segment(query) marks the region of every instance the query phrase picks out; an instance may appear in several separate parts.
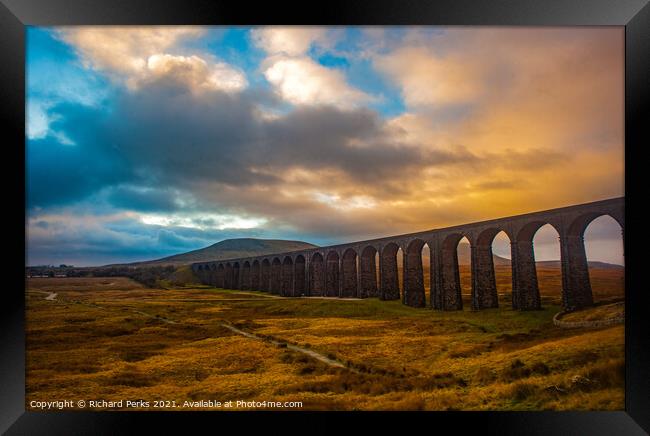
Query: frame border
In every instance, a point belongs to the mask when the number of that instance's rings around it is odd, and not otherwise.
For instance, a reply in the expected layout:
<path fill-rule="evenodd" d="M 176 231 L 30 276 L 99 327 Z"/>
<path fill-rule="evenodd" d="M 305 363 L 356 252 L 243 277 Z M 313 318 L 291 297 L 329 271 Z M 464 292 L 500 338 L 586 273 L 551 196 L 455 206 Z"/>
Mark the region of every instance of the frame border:
<path fill-rule="evenodd" d="M 203 0 L 115 0 L 111 1 L 57 0 L 0 0 L 0 97 L 0 118 L 8 128 L 4 132 L 10 156 L 9 171 L 2 172 L 3 186 L 11 187 L 12 212 L 11 252 L 22 250 L 26 257 L 26 242 L 17 229 L 26 224 L 25 202 L 25 26 L 133 24 L 261 25 L 273 24 L 370 25 L 494 25 L 517 26 L 606 25 L 625 26 L 625 183 L 627 235 L 624 239 L 626 258 L 626 387 L 625 412 L 438 412 L 414 413 L 390 412 L 361 414 L 328 412 L 323 415 L 349 418 L 367 414 L 378 425 L 405 419 L 423 418 L 436 427 L 449 425 L 459 429 L 475 428 L 483 433 L 570 434 L 645 434 L 650 431 L 650 350 L 646 332 L 650 331 L 642 272 L 642 206 L 637 179 L 643 172 L 641 155 L 643 147 L 649 145 L 647 115 L 650 111 L 650 5 L 649 0 L 544 0 L 493 0 L 489 3 L 472 0 L 447 0 L 434 2 L 423 0 L 328 1 L 320 4 L 261 2 L 250 4 Z M 152 424 L 187 431 L 187 422 L 212 426 L 216 417 L 235 421 L 242 429 L 250 425 L 247 413 L 210 412 L 206 413 L 180 412 L 25 412 L 25 300 L 18 288 L 25 285 L 24 266 L 17 256 L 9 259 L 10 291 L 5 293 L 0 315 L 1 385 L 0 431 L 10 434 L 112 434 L 151 429 Z M 275 422 L 290 420 L 295 424 L 303 420 L 310 428 L 323 412 L 278 413 L 256 412 L 257 416 Z M 340 424 L 319 419 L 324 429 L 341 430 Z"/>

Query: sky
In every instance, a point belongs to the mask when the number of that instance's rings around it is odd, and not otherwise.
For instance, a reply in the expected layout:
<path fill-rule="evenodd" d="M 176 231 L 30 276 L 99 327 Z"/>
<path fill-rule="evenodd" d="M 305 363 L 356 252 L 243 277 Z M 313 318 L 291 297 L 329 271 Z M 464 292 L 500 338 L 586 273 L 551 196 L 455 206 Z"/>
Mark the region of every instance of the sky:
<path fill-rule="evenodd" d="M 624 29 L 620 27 L 149 27 L 27 27 L 26 196 L 27 265 L 68 264 L 83 266 L 152 259 L 208 246 L 223 239 L 245 237 L 300 240 L 323 245 L 395 235 L 624 196 Z M 589 259 L 623 264 L 621 229 L 612 219 L 604 216 L 591 223 L 585 234 Z M 559 259 L 558 235 L 548 226 L 535 236 L 536 257 L 541 260 Z M 497 237 L 494 252 L 509 257 L 508 238 Z"/>

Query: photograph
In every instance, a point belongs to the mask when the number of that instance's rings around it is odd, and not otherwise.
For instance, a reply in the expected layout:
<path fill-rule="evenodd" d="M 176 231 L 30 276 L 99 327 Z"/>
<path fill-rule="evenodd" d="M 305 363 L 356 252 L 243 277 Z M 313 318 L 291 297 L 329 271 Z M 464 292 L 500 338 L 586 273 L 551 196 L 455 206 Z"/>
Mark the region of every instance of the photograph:
<path fill-rule="evenodd" d="M 29 412 L 94 411 L 626 411 L 625 251 L 626 149 L 626 26 L 277 25 L 30 25 L 25 27 L 25 409 Z"/>

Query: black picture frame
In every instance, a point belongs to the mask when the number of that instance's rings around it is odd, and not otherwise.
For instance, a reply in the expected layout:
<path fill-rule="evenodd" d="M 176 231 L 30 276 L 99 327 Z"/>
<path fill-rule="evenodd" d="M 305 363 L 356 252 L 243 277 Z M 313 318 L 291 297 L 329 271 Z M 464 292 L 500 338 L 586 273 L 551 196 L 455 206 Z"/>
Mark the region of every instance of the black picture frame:
<path fill-rule="evenodd" d="M 351 418 L 364 417 L 379 425 L 391 423 L 410 426 L 415 418 L 429 429 L 453 428 L 454 433 L 472 428 L 482 433 L 517 434 L 645 434 L 650 431 L 650 349 L 646 333 L 650 330 L 644 279 L 643 197 L 643 149 L 649 145 L 648 128 L 650 73 L 650 6 L 647 0 L 501 0 L 481 1 L 459 0 L 430 1 L 420 0 L 329 1 L 321 3 L 244 2 L 169 0 L 0 0 L 0 117 L 3 122 L 5 168 L 2 173 L 8 222 L 5 249 L 5 276 L 11 278 L 4 289 L 0 320 L 1 353 L 0 384 L 0 431 L 10 434 L 124 434 L 141 427 L 151 430 L 150 425 L 163 426 L 168 432 L 177 425 L 186 430 L 189 422 L 224 431 L 223 420 L 229 417 L 241 429 L 261 421 L 293 421 L 292 426 L 313 428 L 318 420 L 318 430 L 339 431 L 344 428 L 329 416 Z M 515 26 L 602 25 L 625 26 L 625 163 L 626 233 L 624 238 L 626 263 L 626 321 L 625 325 L 626 387 L 625 412 L 430 412 L 414 414 L 376 413 L 286 413 L 255 412 L 255 419 L 250 419 L 249 412 L 232 413 L 216 412 L 130 412 L 25 412 L 25 325 L 24 270 L 16 253 L 25 249 L 25 238 L 18 229 L 25 226 L 25 27 L 31 25 L 77 25 L 82 24 L 158 24 L 241 25 L 276 24 L 369 25 L 498 25 Z"/>

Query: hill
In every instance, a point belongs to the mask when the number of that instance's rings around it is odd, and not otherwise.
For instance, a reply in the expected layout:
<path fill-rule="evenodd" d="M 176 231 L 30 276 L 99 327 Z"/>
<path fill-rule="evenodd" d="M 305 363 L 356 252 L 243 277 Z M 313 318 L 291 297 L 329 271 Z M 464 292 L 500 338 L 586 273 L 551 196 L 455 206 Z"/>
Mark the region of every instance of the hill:
<path fill-rule="evenodd" d="M 275 240 L 246 238 L 224 240 L 207 247 L 184 253 L 178 254 L 155 260 L 131 263 L 130 266 L 153 266 L 172 265 L 177 266 L 190 264 L 195 262 L 245 257 L 307 249 L 316 247 L 315 245 L 301 241 Z"/>
<path fill-rule="evenodd" d="M 460 243 L 458 249 L 458 257 L 459 265 L 470 265 L 471 250 L 469 244 L 465 243 Z M 610 269 L 619 269 L 624 268 L 623 266 L 599 261 L 588 261 L 588 265 L 593 268 Z M 536 265 L 552 268 L 560 268 L 561 264 L 560 260 L 549 260 L 547 261 L 537 261 Z M 494 266 L 509 266 L 511 263 L 510 259 L 502 257 L 497 255 L 493 255 Z"/>
<path fill-rule="evenodd" d="M 458 247 L 458 261 L 459 265 L 470 265 L 471 252 L 470 245 L 466 243 L 460 243 Z M 509 259 L 493 254 L 493 261 L 495 266 L 504 265 L 510 265 L 510 259 Z"/>

